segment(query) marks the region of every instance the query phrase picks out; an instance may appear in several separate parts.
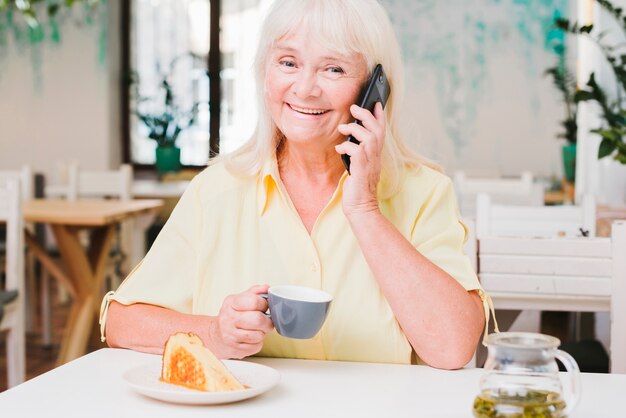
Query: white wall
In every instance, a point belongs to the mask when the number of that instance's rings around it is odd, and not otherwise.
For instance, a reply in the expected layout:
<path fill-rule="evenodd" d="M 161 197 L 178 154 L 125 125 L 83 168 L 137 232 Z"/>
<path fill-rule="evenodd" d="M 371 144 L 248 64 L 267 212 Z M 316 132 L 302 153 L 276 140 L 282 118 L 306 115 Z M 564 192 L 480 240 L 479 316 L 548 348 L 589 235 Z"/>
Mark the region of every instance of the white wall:
<path fill-rule="evenodd" d="M 557 139 L 560 122 L 565 118 L 565 109 L 559 93 L 543 72 L 557 63 L 557 57 L 551 48 L 557 36 L 551 28 L 556 7 L 566 15 L 575 4 L 575 0 L 557 0 L 522 2 L 513 1 L 455 0 L 437 2 L 426 0 L 381 0 L 389 12 L 402 46 L 407 73 L 407 119 L 413 123 L 411 145 L 422 154 L 441 163 L 448 173 L 460 168 L 474 175 L 517 175 L 526 170 L 545 177 L 562 175 L 561 150 L 564 141 Z"/>
<path fill-rule="evenodd" d="M 15 168 L 24 163 L 30 163 L 35 170 L 43 172 L 52 178 L 58 161 L 77 159 L 82 165 L 97 168 L 115 167 L 120 160 L 119 95 L 119 1 L 109 0 L 109 48 L 104 66 L 98 59 L 98 25 L 77 27 L 71 20 L 62 26 L 62 44 L 53 46 L 48 40 L 43 48 L 41 62 L 43 76 L 40 90 L 36 89 L 35 77 L 29 51 L 18 52 L 13 44 L 7 56 L 0 58 L 0 168 Z M 457 168 L 510 175 L 529 169 L 540 175 L 561 175 L 559 148 L 562 142 L 554 139 L 564 113 L 557 92 L 541 73 L 552 62 L 545 54 L 535 56 L 534 73 L 530 75 L 519 55 L 505 41 L 496 48 L 489 43 L 487 75 L 477 95 L 476 111 L 470 125 L 464 122 L 462 139 L 465 143 L 461 153 L 444 131 L 441 115 L 447 116 L 440 100 L 447 95 L 438 91 L 437 78 L 443 68 L 435 68 L 427 72 L 415 70 L 419 56 L 408 57 L 409 98 L 412 102 L 411 117 L 418 125 L 413 132 L 417 132 L 412 144 L 426 156 L 442 162 L 448 173 Z M 415 32 L 415 55 L 424 51 L 423 46 L 428 46 L 427 28 L 421 26 L 412 31 L 410 22 L 403 22 L 404 38 Z M 392 14 L 397 16 L 409 6 L 418 7 L 408 0 L 385 0 Z M 469 108 L 474 105 L 470 87 L 453 91 L 467 96 L 458 98 Z M 460 62 L 459 69 L 469 73 L 471 68 Z M 497 15 L 490 18 L 497 23 L 506 17 Z M 444 14 L 441 22 L 451 25 Z M 460 115 L 461 121 L 469 120 L 469 116 Z M 463 52 L 463 43 L 456 45 Z"/>
<path fill-rule="evenodd" d="M 98 56 L 99 23 L 78 25 L 70 18 L 61 27 L 61 41 L 58 46 L 47 40 L 41 47 L 41 81 L 38 87 L 30 50 L 20 50 L 15 43 L 12 34 L 8 34 L 8 54 L 1 58 L 0 75 L 0 169 L 12 169 L 28 162 L 35 171 L 44 173 L 49 178 L 54 177 L 58 161 L 79 160 L 82 165 L 97 169 L 113 167 L 120 162 L 119 116 L 119 83 L 119 2 L 110 0 L 108 7 L 108 48 L 105 62 L 101 63 Z"/>

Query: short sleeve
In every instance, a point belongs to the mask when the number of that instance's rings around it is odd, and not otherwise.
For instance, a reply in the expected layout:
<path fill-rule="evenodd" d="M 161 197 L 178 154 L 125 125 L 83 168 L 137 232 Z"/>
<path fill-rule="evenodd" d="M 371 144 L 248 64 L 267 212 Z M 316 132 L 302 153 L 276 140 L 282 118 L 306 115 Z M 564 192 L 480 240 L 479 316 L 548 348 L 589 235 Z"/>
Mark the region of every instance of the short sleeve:
<path fill-rule="evenodd" d="M 458 281 L 467 290 L 481 289 L 476 274 L 473 269 L 470 260 L 466 255 L 463 247 L 466 240 L 467 231 L 465 226 L 461 221 L 456 197 L 452 183 L 449 178 L 442 176 L 442 180 L 435 185 L 421 207 L 414 223 L 411 237 L 411 241 L 419 252 Z"/>
<path fill-rule="evenodd" d="M 199 236 L 202 224 L 200 201 L 198 197 L 197 183 L 194 179 L 184 193 L 150 249 L 143 260 L 122 283 L 117 290 L 109 298 L 125 305 L 141 302 L 163 307 L 184 313 L 192 313 L 193 295 L 197 274 Z"/>

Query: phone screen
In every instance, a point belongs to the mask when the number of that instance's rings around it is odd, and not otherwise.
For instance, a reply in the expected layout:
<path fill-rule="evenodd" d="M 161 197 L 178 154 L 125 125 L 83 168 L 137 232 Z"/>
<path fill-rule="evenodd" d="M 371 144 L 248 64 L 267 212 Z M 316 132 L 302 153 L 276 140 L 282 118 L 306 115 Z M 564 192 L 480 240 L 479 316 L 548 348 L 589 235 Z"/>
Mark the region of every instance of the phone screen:
<path fill-rule="evenodd" d="M 377 64 L 371 76 L 365 84 L 362 89 L 356 104 L 363 108 L 373 112 L 376 102 L 380 102 L 384 108 L 390 93 L 390 89 L 389 84 L 381 64 Z M 350 156 L 346 154 L 342 154 L 341 157 L 348 173 L 350 173 Z M 347 139 L 347 140 L 356 144 L 361 143 L 351 135 Z M 357 124 L 362 125 L 361 121 L 354 119 Z"/>

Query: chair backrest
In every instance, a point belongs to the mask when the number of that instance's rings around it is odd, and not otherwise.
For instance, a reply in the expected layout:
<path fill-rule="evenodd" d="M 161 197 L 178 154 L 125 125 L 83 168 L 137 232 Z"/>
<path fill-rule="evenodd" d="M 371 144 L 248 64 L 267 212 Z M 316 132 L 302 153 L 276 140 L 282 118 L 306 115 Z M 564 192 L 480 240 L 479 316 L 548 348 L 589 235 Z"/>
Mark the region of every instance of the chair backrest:
<path fill-rule="evenodd" d="M 79 168 L 78 164 L 72 164 L 69 169 L 69 181 L 67 199 L 74 200 L 80 197 L 111 198 L 117 198 L 123 200 L 130 200 L 132 197 L 132 181 L 133 175 L 132 166 L 127 164 L 121 165 L 118 170 L 84 170 Z"/>
<path fill-rule="evenodd" d="M 487 292 L 492 294 L 494 301 L 504 294 L 521 297 L 528 295 L 531 300 L 523 302 L 529 305 L 537 304 L 534 309 L 558 309 L 559 305 L 538 307 L 549 303 L 540 299 L 547 297 L 581 296 L 592 298 L 610 296 L 612 271 L 611 264 L 611 242 L 610 238 L 562 237 L 500 237 L 488 236 L 480 239 L 478 248 L 479 272 L 481 283 Z M 507 309 L 515 309 L 514 307 L 495 302 L 496 308 Z M 527 305 L 525 309 L 533 309 Z"/>
<path fill-rule="evenodd" d="M 519 178 L 483 177 L 468 178 L 465 172 L 461 171 L 456 171 L 453 176 L 453 180 L 459 203 L 459 207 L 462 215 L 466 218 L 473 218 L 476 213 L 476 196 L 480 193 L 486 193 L 490 195 L 494 203 L 503 204 L 542 206 L 544 203 L 544 189 L 543 185 L 534 182 L 533 176 L 531 172 L 523 172 Z"/>
<path fill-rule="evenodd" d="M 8 180 L 0 184 L 0 220 L 6 222 L 6 265 L 5 269 L 6 273 L 6 290 L 18 290 L 18 297 L 24 298 L 24 225 L 20 184 L 18 180 Z"/>
<path fill-rule="evenodd" d="M 573 237 L 583 235 L 581 228 L 590 237 L 595 236 L 596 224 L 596 212 L 595 199 L 590 195 L 584 196 L 582 204 L 578 206 L 565 205 L 561 206 L 524 206 L 498 205 L 492 204 L 490 195 L 481 193 L 477 195 L 476 234 L 478 239 L 489 236 L 542 237 L 566 236 Z"/>
<path fill-rule="evenodd" d="M 29 165 L 24 165 L 21 169 L 17 170 L 0 170 L 0 183 L 3 183 L 9 180 L 19 180 L 20 187 L 21 189 L 20 194 L 22 199 L 25 200 L 32 199 L 34 196 L 34 179 L 32 170 Z"/>
<path fill-rule="evenodd" d="M 610 345 L 611 361 L 611 371 L 615 373 L 626 373 L 626 221 L 622 220 L 614 222 L 611 229 L 612 253 L 611 320 L 611 341 Z"/>
<path fill-rule="evenodd" d="M 611 339 L 610 348 L 612 372 L 626 373 L 626 221 L 617 221 L 612 226 L 612 238 L 584 237 L 484 237 L 479 240 L 478 253 L 479 276 L 484 289 L 493 298 L 495 309 L 521 309 L 572 311 L 611 311 Z"/>

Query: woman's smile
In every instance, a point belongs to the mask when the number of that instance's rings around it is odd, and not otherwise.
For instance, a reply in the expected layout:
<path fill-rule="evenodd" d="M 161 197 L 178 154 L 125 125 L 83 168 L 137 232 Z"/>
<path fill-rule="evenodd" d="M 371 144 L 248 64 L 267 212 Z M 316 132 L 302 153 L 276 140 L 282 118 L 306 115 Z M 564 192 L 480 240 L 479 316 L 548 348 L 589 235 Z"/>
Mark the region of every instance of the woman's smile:
<path fill-rule="evenodd" d="M 354 103 L 367 74 L 367 68 L 364 58 L 357 54 L 340 54 L 313 41 L 309 31 L 302 29 L 298 29 L 276 41 L 272 49 L 265 80 L 266 103 L 276 126 L 291 145 L 302 144 L 318 146 L 320 152 L 324 153 L 333 147 L 342 137 L 337 128 L 339 124 L 347 123 L 352 119 L 349 108 Z"/>
<path fill-rule="evenodd" d="M 287 110 L 286 115 L 289 115 L 295 119 L 299 121 L 307 121 L 318 122 L 324 119 L 326 119 L 330 111 L 329 109 L 325 109 L 317 107 L 305 106 L 298 106 L 288 103 L 285 104 Z"/>
<path fill-rule="evenodd" d="M 287 106 L 298 114 L 301 114 L 309 116 L 320 116 L 330 111 L 326 109 L 325 109 L 305 107 L 303 106 L 298 106 L 293 104 L 287 103 Z"/>

